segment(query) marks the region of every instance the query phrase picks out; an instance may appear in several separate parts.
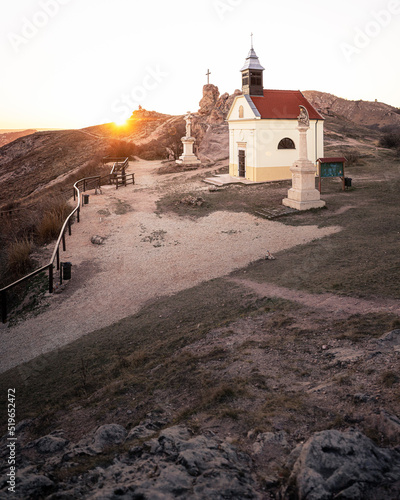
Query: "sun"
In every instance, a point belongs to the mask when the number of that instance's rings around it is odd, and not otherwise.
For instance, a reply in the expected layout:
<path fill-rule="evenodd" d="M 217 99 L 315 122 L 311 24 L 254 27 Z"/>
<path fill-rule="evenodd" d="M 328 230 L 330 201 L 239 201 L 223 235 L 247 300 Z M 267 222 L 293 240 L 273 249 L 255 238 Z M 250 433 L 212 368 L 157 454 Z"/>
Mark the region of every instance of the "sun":
<path fill-rule="evenodd" d="M 128 120 L 124 118 L 122 118 L 118 120 L 113 123 L 118 127 L 122 127 L 126 125 Z"/>

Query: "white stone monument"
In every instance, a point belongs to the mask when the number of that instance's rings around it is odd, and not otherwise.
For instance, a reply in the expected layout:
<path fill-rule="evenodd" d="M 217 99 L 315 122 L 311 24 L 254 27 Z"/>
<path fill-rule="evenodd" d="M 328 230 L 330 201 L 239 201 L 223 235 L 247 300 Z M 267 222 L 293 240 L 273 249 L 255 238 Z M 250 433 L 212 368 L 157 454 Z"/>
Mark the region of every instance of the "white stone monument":
<path fill-rule="evenodd" d="M 185 117 L 186 125 L 186 136 L 181 139 L 183 144 L 183 149 L 184 147 L 183 153 L 179 160 L 175 160 L 177 164 L 185 164 L 194 165 L 202 163 L 196 156 L 193 151 L 193 147 L 195 142 L 195 138 L 191 136 L 192 119 L 193 117 L 189 110 L 188 113 Z"/>
<path fill-rule="evenodd" d="M 312 162 L 308 159 L 307 144 L 307 132 L 310 128 L 310 124 L 308 112 L 304 106 L 300 106 L 300 114 L 298 118 L 298 130 L 300 135 L 299 144 L 299 159 L 294 163 L 290 169 L 292 173 L 292 187 L 288 192 L 288 197 L 282 200 L 283 205 L 299 210 L 306 210 L 314 208 L 321 208 L 325 206 L 325 202 L 320 199 L 320 193 L 315 187 L 315 180 L 316 168 Z"/>

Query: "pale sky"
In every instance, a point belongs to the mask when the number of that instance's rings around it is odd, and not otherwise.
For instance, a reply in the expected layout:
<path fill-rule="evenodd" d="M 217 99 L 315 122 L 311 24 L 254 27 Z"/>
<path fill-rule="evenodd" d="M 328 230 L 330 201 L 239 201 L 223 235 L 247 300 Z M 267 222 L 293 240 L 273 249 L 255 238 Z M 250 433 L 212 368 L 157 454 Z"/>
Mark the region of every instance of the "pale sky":
<path fill-rule="evenodd" d="M 112 121 L 121 122 L 141 103 L 144 108 L 170 114 L 197 112 L 208 67 L 211 72 L 210 82 L 218 86 L 221 93 L 232 92 L 241 86 L 240 72 L 250 48 L 250 34 L 254 32 L 254 47 L 264 68 L 264 87 L 273 89 L 314 90 L 328 92 L 347 99 L 379 100 L 400 108 L 400 68 L 398 52 L 400 44 L 400 0 L 96 0 L 2 0 L 0 10 L 0 46 L 1 68 L 0 91 L 0 129 L 27 128 L 78 128 Z"/>

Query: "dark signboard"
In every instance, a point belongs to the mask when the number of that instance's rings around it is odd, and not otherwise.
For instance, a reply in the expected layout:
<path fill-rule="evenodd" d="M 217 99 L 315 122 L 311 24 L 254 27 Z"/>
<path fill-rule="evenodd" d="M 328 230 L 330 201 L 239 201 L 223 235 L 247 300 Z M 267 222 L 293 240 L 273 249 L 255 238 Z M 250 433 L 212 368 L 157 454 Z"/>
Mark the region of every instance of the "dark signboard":
<path fill-rule="evenodd" d="M 343 177 L 344 175 L 344 166 L 342 162 L 337 162 L 339 163 L 321 163 L 321 167 L 320 174 L 321 177 Z"/>

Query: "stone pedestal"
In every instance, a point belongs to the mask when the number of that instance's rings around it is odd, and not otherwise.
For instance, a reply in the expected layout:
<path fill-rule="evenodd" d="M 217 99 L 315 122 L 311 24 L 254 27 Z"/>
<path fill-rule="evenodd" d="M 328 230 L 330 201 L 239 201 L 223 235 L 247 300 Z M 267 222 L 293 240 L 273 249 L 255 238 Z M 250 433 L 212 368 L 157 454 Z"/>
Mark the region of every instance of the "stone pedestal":
<path fill-rule="evenodd" d="M 193 137 L 183 137 L 182 140 L 183 145 L 184 149 L 183 153 L 179 160 L 175 160 L 177 164 L 188 164 L 192 165 L 196 164 L 200 164 L 201 162 L 196 156 L 193 152 L 193 147 L 195 142 L 195 138 Z"/>
<path fill-rule="evenodd" d="M 189 110 L 185 117 L 186 125 L 186 136 L 181 139 L 183 144 L 183 154 L 178 161 L 177 159 L 175 163 L 180 164 L 197 165 L 201 163 L 201 162 L 196 156 L 193 151 L 193 147 L 195 142 L 195 138 L 191 136 L 192 122 L 193 116 Z"/>
<path fill-rule="evenodd" d="M 312 162 L 308 160 L 307 149 L 307 132 L 310 126 L 305 119 L 303 122 L 299 121 L 298 129 L 300 134 L 299 151 L 299 160 L 295 162 L 291 168 L 292 176 L 292 187 L 288 192 L 288 197 L 282 200 L 283 205 L 299 210 L 306 210 L 314 208 L 321 208 L 325 206 L 325 202 L 320 199 L 320 193 L 315 187 L 315 180 L 316 168 Z"/>

